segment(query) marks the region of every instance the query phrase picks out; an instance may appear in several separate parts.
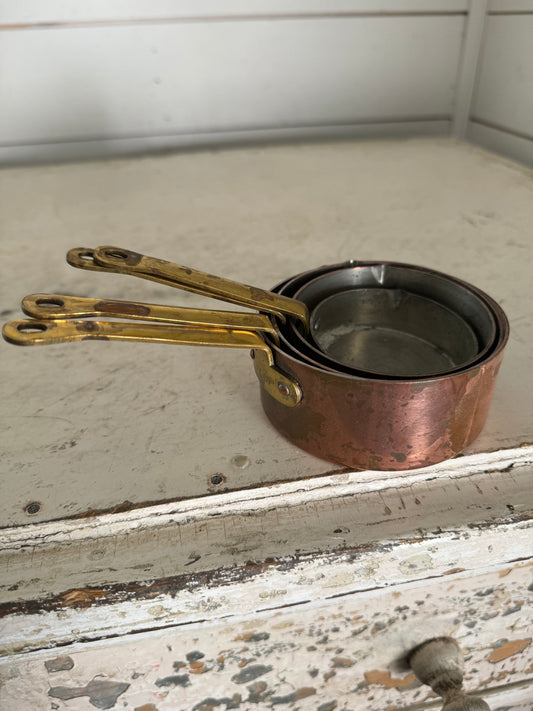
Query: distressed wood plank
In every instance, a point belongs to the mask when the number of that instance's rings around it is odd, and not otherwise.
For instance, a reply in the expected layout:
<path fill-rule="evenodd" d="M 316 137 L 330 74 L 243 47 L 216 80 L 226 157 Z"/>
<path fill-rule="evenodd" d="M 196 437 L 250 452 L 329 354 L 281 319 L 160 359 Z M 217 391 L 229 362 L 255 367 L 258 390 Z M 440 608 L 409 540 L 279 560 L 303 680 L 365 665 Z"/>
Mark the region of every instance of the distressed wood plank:
<path fill-rule="evenodd" d="M 421 686 L 405 666 L 405 655 L 413 646 L 436 635 L 453 635 L 461 645 L 467 657 L 465 687 L 470 691 L 488 691 L 487 700 L 502 693 L 503 685 L 511 685 L 511 692 L 530 679 L 533 647 L 526 608 L 527 587 L 531 579 L 531 566 L 524 562 L 479 575 L 426 581 L 423 585 L 392 585 L 389 589 L 356 594 L 263 612 L 243 612 L 208 624 L 204 622 L 183 626 L 177 625 L 174 629 L 140 634 L 91 645 L 85 644 L 24 655 L 6 660 L 0 669 L 4 680 L 3 698 L 23 698 L 21 711 L 41 709 L 55 697 L 48 689 L 85 689 L 85 697 L 91 694 L 86 685 L 96 679 L 123 685 L 119 702 L 136 708 L 152 702 L 159 709 L 200 709 L 207 698 L 219 699 L 218 704 L 229 708 L 221 699 L 233 699 L 235 708 L 269 709 L 276 705 L 298 701 L 298 708 L 311 709 L 337 699 L 332 709 L 364 708 L 370 711 L 424 707 L 433 697 L 428 687 Z M 307 567 L 308 585 L 322 586 L 338 572 L 337 566 L 319 558 Z M 156 627 L 162 617 L 170 613 L 175 600 L 164 596 L 143 604 Z M 112 606 L 106 612 L 112 624 L 123 610 Z M 78 624 L 80 615 L 65 613 L 71 624 Z M 206 597 L 207 607 L 215 602 Z"/>
<path fill-rule="evenodd" d="M 326 481 L 294 484 L 292 493 L 283 485 L 260 492 L 250 492 L 174 504 L 77 521 L 43 524 L 4 532 L 0 556 L 3 601 L 23 601 L 61 594 L 66 590 L 117 584 L 140 583 L 170 577 L 204 575 L 218 581 L 217 568 L 228 572 L 230 584 L 232 568 L 252 562 L 300 560 L 320 552 L 338 555 L 349 549 L 351 557 L 382 561 L 375 572 L 372 562 L 371 586 L 385 585 L 388 579 L 396 580 L 441 575 L 457 568 L 473 570 L 529 555 L 531 540 L 528 523 L 533 507 L 531 487 L 531 464 L 487 472 L 485 468 L 469 473 L 448 469 L 442 477 L 398 478 L 365 483 L 357 481 L 357 475 L 337 475 Z M 363 589 L 369 586 L 368 570 L 364 564 L 348 581 L 348 589 Z M 400 550 L 404 560 L 419 553 L 428 565 L 402 570 L 395 558 Z M 516 527 L 514 547 L 510 548 L 506 525 Z M 482 533 L 494 526 L 494 539 L 484 546 Z M 394 560 L 392 572 L 386 567 Z"/>

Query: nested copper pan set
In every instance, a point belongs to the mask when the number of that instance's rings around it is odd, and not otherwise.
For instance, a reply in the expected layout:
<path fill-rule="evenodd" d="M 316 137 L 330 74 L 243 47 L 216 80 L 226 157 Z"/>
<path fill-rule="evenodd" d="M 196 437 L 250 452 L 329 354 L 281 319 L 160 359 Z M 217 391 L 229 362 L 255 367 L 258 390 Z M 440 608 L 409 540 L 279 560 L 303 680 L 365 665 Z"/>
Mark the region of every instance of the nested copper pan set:
<path fill-rule="evenodd" d="M 278 431 L 303 450 L 340 465 L 356 469 L 399 470 L 428 466 L 461 453 L 480 433 L 486 418 L 510 329 L 503 309 L 489 296 L 470 284 L 436 271 L 407 264 L 376 261 L 352 261 L 322 267 L 299 274 L 266 291 L 116 247 L 104 246 L 94 249 L 70 249 L 66 260 L 78 268 L 133 275 L 255 309 L 258 313 L 205 310 L 49 294 L 34 294 L 23 299 L 22 308 L 30 318 L 9 322 L 2 328 L 5 339 L 19 345 L 36 345 L 91 339 L 140 341 L 250 348 L 266 415 Z M 93 320 L 103 316 L 114 320 Z"/>

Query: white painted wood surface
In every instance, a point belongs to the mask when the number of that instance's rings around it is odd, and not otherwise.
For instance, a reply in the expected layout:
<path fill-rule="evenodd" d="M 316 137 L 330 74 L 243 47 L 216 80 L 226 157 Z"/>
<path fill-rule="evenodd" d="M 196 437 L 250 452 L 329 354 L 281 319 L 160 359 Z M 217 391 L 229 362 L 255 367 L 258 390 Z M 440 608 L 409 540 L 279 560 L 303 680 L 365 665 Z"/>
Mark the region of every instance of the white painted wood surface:
<path fill-rule="evenodd" d="M 64 522 L 59 533 L 3 541 L 2 603 L 7 616 L 2 622 L 1 653 L 24 652 L 70 644 L 75 639 L 94 641 L 153 628 L 152 605 L 158 599 L 157 627 L 162 628 L 301 605 L 372 591 L 374 595 L 394 585 L 400 590 L 424 586 L 428 581 L 481 574 L 531 558 L 532 531 L 527 522 L 532 506 L 529 484 L 533 466 L 514 468 L 512 483 L 505 471 L 457 477 L 443 483 L 415 482 L 366 491 L 345 485 L 343 497 L 338 482 L 321 491 L 285 493 L 229 503 L 214 501 L 178 512 L 159 510 L 129 520 L 93 519 L 84 528 Z M 409 644 L 419 644 L 429 632 L 427 627 L 414 633 Z M 26 601 L 26 605 L 9 605 L 9 600 Z M 317 578 L 314 572 L 322 567 L 326 575 Z M 499 492 L 507 485 L 504 502 Z M 30 601 L 43 599 L 42 608 Z M 527 604 L 522 613 L 529 619 Z M 76 565 L 65 564 L 72 557 Z"/>
<path fill-rule="evenodd" d="M 78 141 L 93 142 L 93 152 L 103 140 L 111 154 L 120 150 L 122 139 L 157 139 L 168 148 L 201 140 L 212 141 L 212 134 L 240 134 L 244 139 L 248 131 L 345 127 L 361 124 L 448 120 L 451 115 L 464 15 L 447 16 L 375 17 L 259 20 L 191 23 L 149 23 L 145 25 L 82 26 L 36 31 L 4 31 L 1 46 L 3 68 L 0 91 L 5 109 L 0 113 L 0 134 L 6 160 L 17 156 L 16 146 L 34 146 L 25 156 L 53 155 L 53 144 L 70 144 L 71 152 Z M 420 61 L 431 46 L 432 62 Z"/>
<path fill-rule="evenodd" d="M 485 21 L 487 13 L 488 0 L 471 0 L 466 25 L 462 46 L 458 77 L 455 95 L 454 111 L 451 129 L 451 134 L 462 141 L 466 138 L 471 109 L 472 99 L 479 70 L 480 55 L 485 29 Z"/>
<path fill-rule="evenodd" d="M 247 17 L 254 15 L 270 16 L 296 14 L 300 16 L 311 14 L 327 15 L 336 13 L 359 14 L 432 14 L 467 12 L 469 0 L 333 0 L 329 2 L 322 0 L 226 0 L 223 5 L 216 0 L 137 0 L 134 4 L 129 0 L 93 0 L 89 3 L 73 3 L 63 0 L 50 0 L 45 4 L 37 0 L 21 0 L 17 3 L 3 2 L 0 6 L 0 24 L 11 25 L 26 23 L 31 27 L 40 23 L 54 23 L 128 21 L 134 20 L 144 22 L 151 19 L 161 20 L 199 18 L 221 18 L 234 16 Z"/>
<path fill-rule="evenodd" d="M 404 578 L 396 568 L 386 569 L 391 556 L 380 557 L 379 545 L 386 540 L 410 557 L 410 541 L 418 540 L 417 551 L 429 555 L 428 565 L 431 575 L 442 575 L 459 566 L 468 570 L 529 556 L 532 540 L 521 527 L 533 507 L 530 483 L 533 455 L 527 452 L 510 451 L 498 457 L 482 455 L 454 460 L 440 467 L 399 476 L 374 472 L 341 474 L 198 499 L 67 521 L 63 520 L 4 530 L 1 536 L 1 603 L 61 595 L 65 590 L 154 580 L 245 566 L 248 561 L 288 559 L 295 555 L 311 556 L 317 551 L 334 553 L 347 548 L 367 553 L 372 559 L 372 584 L 383 586 L 389 581 L 409 580 L 419 572 L 416 568 Z M 456 549 L 457 530 L 466 527 L 465 541 L 473 535 L 467 532 L 480 521 L 496 527 L 504 520 L 518 525 L 516 543 L 510 551 L 507 536 L 499 533 L 496 540 Z M 362 590 L 369 586 L 367 567 L 363 565 L 348 582 L 352 589 Z M 432 553 L 438 534 L 440 557 L 435 561 Z"/>
<path fill-rule="evenodd" d="M 481 62 L 479 81 L 472 109 L 472 120 L 487 122 L 510 132 L 521 133 L 533 140 L 533 13 L 529 15 L 489 16 L 486 25 L 486 35 Z"/>
<path fill-rule="evenodd" d="M 528 165 L 533 164 L 533 4 L 529 2 L 528 11 L 513 13 L 509 7 L 510 14 L 490 14 L 486 20 L 484 44 L 479 63 L 478 81 L 472 105 L 470 126 L 467 135 L 470 140 L 510 156 Z M 503 4 L 499 10 L 504 11 Z"/>
<path fill-rule="evenodd" d="M 497 14 L 495 13 L 501 14 L 520 13 L 520 14 L 533 12 L 533 0 L 489 0 L 489 4 L 488 9 L 490 13 Z"/>
<path fill-rule="evenodd" d="M 532 441 L 533 417 L 530 370 L 531 314 L 530 263 L 533 182 L 528 172 L 477 150 L 446 140 L 430 139 L 240 150 L 131 161 L 6 170 L 0 174 L 5 205 L 2 214 L 2 256 L 6 277 L 0 286 L 5 318 L 19 316 L 19 302 L 26 293 L 47 292 L 207 306 L 214 302 L 138 279 L 75 270 L 64 263 L 65 252 L 74 245 L 118 244 L 268 288 L 280 280 L 314 266 L 354 258 L 379 258 L 417 263 L 436 268 L 475 283 L 501 301 L 511 320 L 512 333 L 486 429 L 468 453 L 511 449 Z M 1 525 L 19 525 L 116 508 L 218 493 L 209 480 L 216 472 L 225 475 L 224 491 L 325 474 L 337 467 L 301 453 L 267 424 L 258 400 L 258 386 L 247 352 L 137 344 L 86 343 L 25 350 L 1 343 L 3 364 L 12 377 L 2 380 L 3 427 L 8 434 L 2 465 L 6 494 L 1 500 Z M 40 513 L 28 518 L 24 508 L 33 501 L 42 503 Z"/>
<path fill-rule="evenodd" d="M 532 0 L 335 0 L 296 0 L 277 2 L 231 0 L 227 3 L 156 0 L 78 3 L 26 1 L 0 4 L 1 61 L 0 98 L 5 110 L 0 113 L 0 163 L 5 165 L 129 155 L 194 147 L 308 138 L 454 134 L 531 165 L 533 132 L 531 57 Z"/>
<path fill-rule="evenodd" d="M 201 2 L 121 2 L 67 3 L 56 0 L 45 4 L 36 2 L 4 3 L 0 8 L 1 55 L 0 100 L 5 108 L 0 114 L 0 162 L 7 163 L 108 156 L 190 146 L 328 135 L 393 135 L 449 132 L 462 38 L 468 6 L 467 0 L 381 0 L 375 3 L 364 0 L 293 0 L 289 3 L 233 0 L 229 3 Z"/>
<path fill-rule="evenodd" d="M 71 246 L 107 243 L 122 245 L 268 288 L 282 279 L 317 265 L 352 258 L 380 258 L 424 264 L 472 281 L 501 301 L 511 320 L 512 334 L 485 431 L 468 453 L 511 449 L 532 441 L 533 409 L 530 374 L 531 292 L 527 265 L 531 259 L 532 182 L 530 173 L 479 151 L 449 141 L 420 140 L 254 149 L 130 161 L 2 171 L 2 257 L 7 278 L 1 283 L 4 318 L 18 316 L 21 297 L 34 291 L 207 306 L 213 302 L 138 279 L 79 271 L 65 264 L 64 255 Z M 8 433 L 2 465 L 7 493 L 2 499 L 1 524 L 13 526 L 135 505 L 219 493 L 209 482 L 213 473 L 225 475 L 224 491 L 325 474 L 337 467 L 302 453 L 267 425 L 258 400 L 258 387 L 247 352 L 137 344 L 85 343 L 35 349 L 21 349 L 2 343 L 3 366 L 12 376 L 2 382 L 3 424 Z M 34 500 L 42 505 L 39 514 L 28 518 L 24 508 Z"/>
<path fill-rule="evenodd" d="M 533 166 L 533 141 L 520 135 L 516 135 L 500 128 L 491 127 L 477 122 L 471 121 L 468 128 L 467 135 L 468 139 L 475 144 L 486 148 L 513 159 L 527 166 Z"/>
<path fill-rule="evenodd" d="M 312 265 L 350 258 L 383 258 L 429 265 L 476 283 L 500 301 L 510 317 L 512 334 L 485 431 L 466 455 L 437 466 L 408 473 L 340 472 L 290 446 L 264 421 L 248 356 L 211 350 L 94 342 L 28 350 L 2 344 L 3 382 L 2 524 L 0 556 L 3 706 L 15 698 L 19 711 L 58 709 L 89 711 L 91 692 L 110 700 L 109 681 L 127 685 L 110 707 L 153 710 L 206 708 L 209 697 L 227 711 L 226 699 L 244 709 L 298 708 L 330 711 L 438 708 L 399 662 L 411 646 L 435 634 L 455 635 L 470 657 L 466 688 L 487 690 L 489 702 L 518 711 L 529 710 L 533 664 L 530 614 L 533 408 L 531 371 L 532 316 L 530 278 L 533 181 L 531 171 L 450 138 L 255 148 L 128 161 L 3 170 L 0 177 L 3 196 L 1 255 L 7 277 L 0 284 L 4 318 L 14 318 L 23 295 L 37 290 L 205 306 L 206 300 L 137 279 L 72 270 L 62 260 L 69 246 L 115 243 L 267 287 Z M 43 662 L 68 655 L 73 668 L 51 673 Z M 208 484 L 215 471 L 228 476 L 222 492 Z M 41 512 L 28 518 L 23 507 L 39 500 Z M 243 672 L 262 665 L 270 670 L 252 679 Z"/>

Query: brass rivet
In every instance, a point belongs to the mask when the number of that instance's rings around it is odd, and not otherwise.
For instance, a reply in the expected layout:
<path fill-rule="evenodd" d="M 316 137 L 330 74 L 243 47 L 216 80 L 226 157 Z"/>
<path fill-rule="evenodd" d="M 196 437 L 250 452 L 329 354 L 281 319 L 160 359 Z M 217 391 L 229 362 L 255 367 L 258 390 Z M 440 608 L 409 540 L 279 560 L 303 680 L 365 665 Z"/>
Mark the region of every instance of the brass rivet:
<path fill-rule="evenodd" d="M 278 390 L 281 395 L 285 397 L 287 397 L 290 395 L 290 391 L 289 387 L 285 384 L 281 382 L 278 382 Z"/>

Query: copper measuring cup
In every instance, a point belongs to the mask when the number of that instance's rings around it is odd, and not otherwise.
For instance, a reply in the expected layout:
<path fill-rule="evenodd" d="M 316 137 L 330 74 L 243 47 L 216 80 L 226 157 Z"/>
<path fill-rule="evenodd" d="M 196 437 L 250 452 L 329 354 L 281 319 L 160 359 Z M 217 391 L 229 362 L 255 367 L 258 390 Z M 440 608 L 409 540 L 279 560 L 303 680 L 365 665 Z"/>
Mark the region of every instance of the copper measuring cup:
<path fill-rule="evenodd" d="M 185 310 L 142 303 L 82 299 L 57 295 L 34 295 L 25 299 L 23 305 L 27 312 L 40 318 L 10 322 L 4 326 L 4 338 L 25 345 L 91 339 L 127 340 L 252 348 L 264 411 L 276 429 L 300 448 L 330 461 L 360 469 L 407 469 L 434 464 L 462 451 L 480 432 L 487 414 L 497 373 L 508 336 L 508 323 L 501 307 L 473 286 L 472 291 L 497 322 L 494 339 L 473 362 L 450 372 L 424 378 L 356 375 L 325 367 L 295 346 L 292 329 L 295 323 L 308 323 L 301 317 L 287 319 L 286 303 L 277 301 L 269 291 L 270 315 L 237 313 L 238 318 L 255 316 L 263 330 L 248 330 L 249 321 L 233 321 L 234 314 Z M 94 270 L 128 273 L 175 286 L 175 266 L 155 259 L 146 267 L 143 256 L 116 248 L 99 248 L 95 250 L 72 250 L 68 260 L 76 266 Z M 294 309 L 292 295 L 320 276 L 348 271 L 366 263 L 348 262 L 297 275 L 278 287 Z M 259 290 L 244 286 L 247 295 L 257 307 Z M 125 322 L 84 320 L 102 315 L 129 320 Z M 112 264 L 97 261 L 100 250 L 113 250 L 106 255 Z M 179 266 L 189 280 L 198 276 L 194 271 Z M 228 298 L 218 289 L 217 298 Z M 113 260 L 134 263 L 116 265 Z M 206 322 L 198 326 L 198 319 Z"/>

